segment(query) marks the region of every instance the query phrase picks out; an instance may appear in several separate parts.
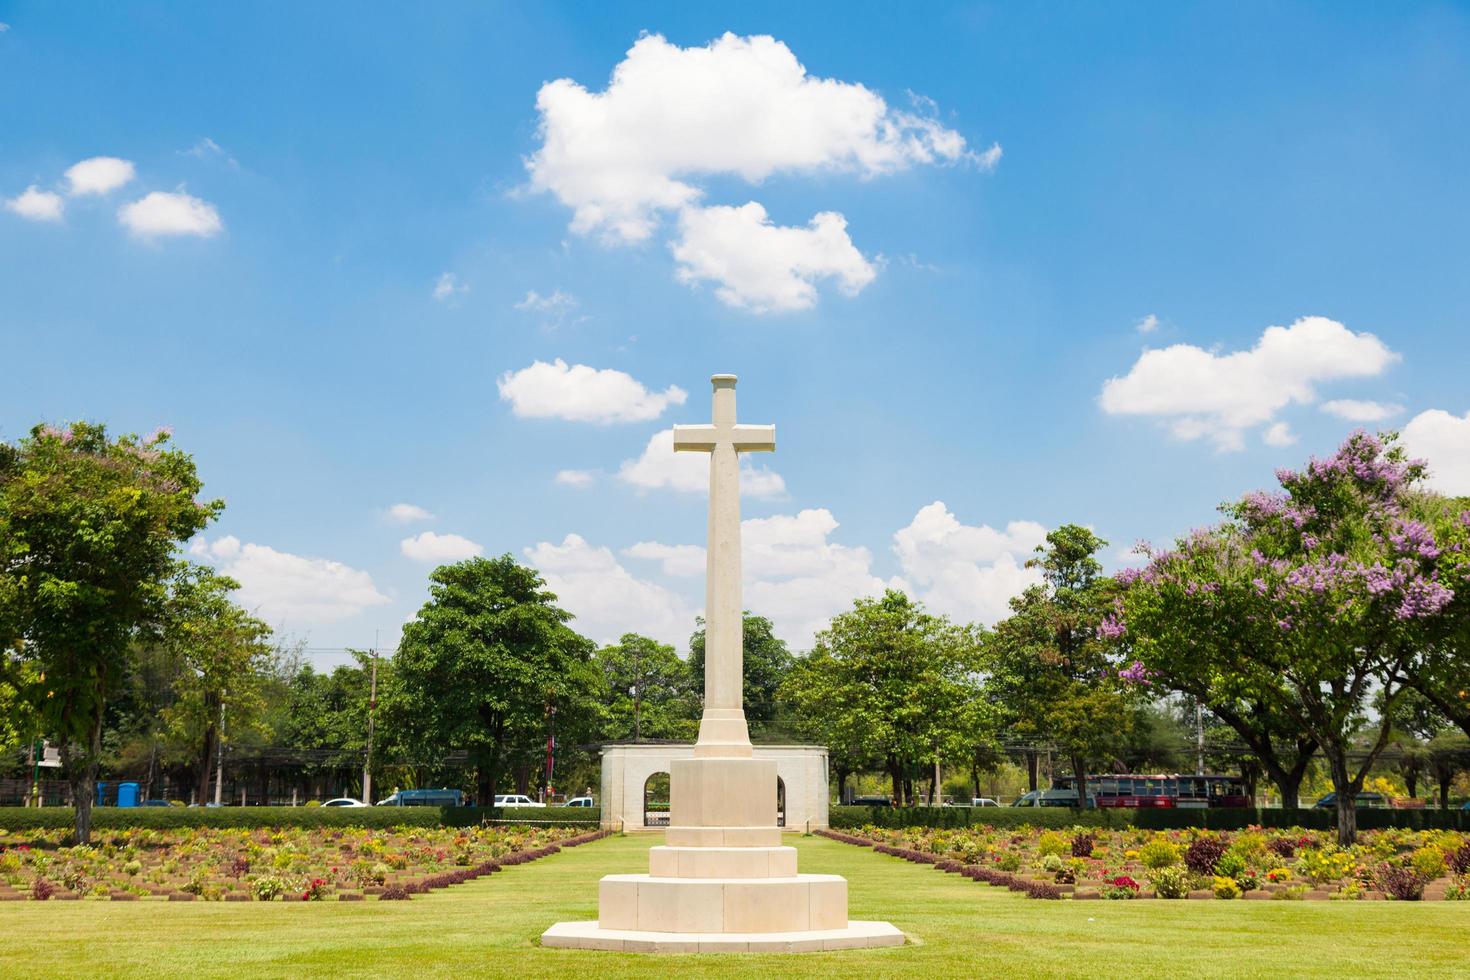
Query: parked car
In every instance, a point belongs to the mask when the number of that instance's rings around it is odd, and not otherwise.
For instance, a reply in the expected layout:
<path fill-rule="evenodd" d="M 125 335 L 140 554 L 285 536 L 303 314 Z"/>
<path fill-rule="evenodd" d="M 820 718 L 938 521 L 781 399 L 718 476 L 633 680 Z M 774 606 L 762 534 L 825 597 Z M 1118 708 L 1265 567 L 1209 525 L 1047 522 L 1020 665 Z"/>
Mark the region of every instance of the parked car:
<path fill-rule="evenodd" d="M 976 807 L 999 807 L 1000 804 L 995 800 L 991 798 L 979 797 L 972 798 L 971 806 Z"/>
<path fill-rule="evenodd" d="M 1363 808 L 1387 808 L 1391 803 L 1381 794 L 1373 792 L 1363 792 L 1358 794 L 1356 798 L 1357 806 Z M 1328 809 L 1336 808 L 1336 792 L 1330 792 L 1316 801 L 1313 808 Z"/>
<path fill-rule="evenodd" d="M 504 808 L 544 808 L 545 804 L 531 800 L 528 796 L 517 794 L 505 794 L 494 797 L 494 806 Z"/>
<path fill-rule="evenodd" d="M 1042 791 L 1038 790 L 1034 790 L 1028 792 L 1015 800 L 1011 805 L 1013 807 L 1034 807 L 1039 805 L 1039 800 L 1042 795 Z"/>
<path fill-rule="evenodd" d="M 323 807 L 365 807 L 369 805 L 355 798 L 334 798 L 323 803 Z"/>
<path fill-rule="evenodd" d="M 883 796 L 854 796 L 849 805 L 856 806 L 871 806 L 888 807 L 893 805 L 892 801 L 889 797 Z"/>
<path fill-rule="evenodd" d="M 598 806 L 591 796 L 580 796 L 567 801 L 565 807 L 591 808 Z"/>

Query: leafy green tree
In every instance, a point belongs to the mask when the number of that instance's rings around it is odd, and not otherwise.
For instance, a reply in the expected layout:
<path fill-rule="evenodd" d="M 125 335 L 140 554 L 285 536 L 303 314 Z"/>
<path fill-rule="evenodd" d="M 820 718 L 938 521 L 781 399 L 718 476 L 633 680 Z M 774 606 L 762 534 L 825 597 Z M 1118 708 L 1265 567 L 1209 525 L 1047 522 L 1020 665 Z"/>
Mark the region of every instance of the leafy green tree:
<path fill-rule="evenodd" d="M 498 781 L 514 757 L 532 754 L 543 739 L 550 707 L 569 720 L 586 713 L 602 686 L 591 658 L 595 646 L 570 628 L 571 615 L 558 607 L 540 575 L 507 555 L 494 559 L 476 558 L 438 568 L 430 576 L 430 599 L 405 628 L 394 662 L 398 691 L 391 708 L 397 720 L 415 734 L 422 751 L 464 748 L 476 768 L 477 799 L 486 806 L 494 798 Z"/>
<path fill-rule="evenodd" d="M 772 624 L 768 619 L 745 612 L 743 616 L 743 695 L 744 709 L 752 737 L 757 740 L 765 736 L 778 720 L 780 709 L 778 693 L 783 679 L 794 661 L 785 643 L 774 635 Z M 690 640 L 689 672 L 695 680 L 694 688 L 702 698 L 705 654 L 705 626 L 701 617 Z"/>
<path fill-rule="evenodd" d="M 987 695 L 992 702 L 1008 706 L 1015 731 L 1054 743 L 1068 759 L 1078 788 L 1078 806 L 1084 805 L 1088 771 L 1091 763 L 1115 758 L 1133 727 L 1136 692 L 1120 678 L 1111 659 L 1111 644 L 1099 631 L 1114 607 L 1115 588 L 1111 580 L 1104 577 L 1095 555 L 1107 543 L 1082 526 L 1067 524 L 1052 531 L 1027 566 L 1040 569 L 1044 581 L 1011 600 L 1011 615 L 996 625 L 986 643 Z"/>
<path fill-rule="evenodd" d="M 64 430 L 40 425 L 16 445 L 0 444 L 0 595 L 8 609 L 0 618 L 20 640 L 21 657 L 35 665 L 39 681 L 22 692 L 37 709 L 46 732 L 59 741 L 75 804 L 77 841 L 89 842 L 95 780 L 102 752 L 102 733 L 107 697 L 124 676 L 131 648 L 161 623 L 176 550 L 220 513 L 223 503 L 195 501 L 202 488 L 192 457 L 170 446 L 168 433 L 109 438 L 103 425 L 79 423 Z"/>
<path fill-rule="evenodd" d="M 1458 627 L 1453 599 L 1467 587 L 1466 547 L 1470 522 L 1447 502 L 1419 489 L 1424 464 L 1407 460 L 1391 440 L 1357 432 L 1330 459 L 1313 459 L 1301 472 L 1279 471 L 1280 493 L 1252 493 L 1228 508 L 1225 526 L 1196 532 L 1155 557 L 1129 590 L 1125 616 L 1109 628 L 1129 635 L 1143 671 L 1157 664 L 1165 675 L 1181 644 L 1198 660 L 1194 669 L 1209 678 L 1212 708 L 1222 691 L 1265 706 L 1319 745 L 1337 796 L 1339 843 L 1351 845 L 1356 835 L 1356 797 L 1391 737 L 1396 704 L 1409 678 L 1422 671 L 1424 652 L 1443 648 Z M 1210 639 L 1191 645 L 1191 624 Z"/>
<path fill-rule="evenodd" d="M 955 755 L 956 746 L 972 741 L 974 716 L 965 709 L 978 698 L 978 644 L 976 630 L 927 613 L 920 602 L 891 589 L 880 598 L 856 600 L 853 610 L 834 617 L 828 629 L 818 635 L 812 653 L 793 669 L 780 693 L 793 704 L 809 729 L 845 761 L 873 760 L 889 773 L 895 798 L 901 803 L 913 803 L 912 782 L 921 765 Z"/>
<path fill-rule="evenodd" d="M 605 714 L 602 735 L 606 740 L 673 740 L 692 741 L 697 733 L 699 703 L 690 666 L 676 654 L 673 648 L 641 635 L 630 633 L 622 636 L 617 644 L 605 647 L 597 652 L 596 662 L 602 673 L 606 689 Z"/>
<path fill-rule="evenodd" d="M 216 759 L 222 751 L 221 720 L 228 714 L 227 729 L 237 732 L 255 724 L 264 705 L 259 690 L 272 654 L 270 627 L 234 603 L 231 594 L 240 588 L 237 582 L 198 564 L 182 563 L 170 587 L 162 628 L 162 644 L 181 667 L 175 680 L 175 702 L 162 712 L 173 739 L 194 746 L 195 799 L 205 803 Z"/>

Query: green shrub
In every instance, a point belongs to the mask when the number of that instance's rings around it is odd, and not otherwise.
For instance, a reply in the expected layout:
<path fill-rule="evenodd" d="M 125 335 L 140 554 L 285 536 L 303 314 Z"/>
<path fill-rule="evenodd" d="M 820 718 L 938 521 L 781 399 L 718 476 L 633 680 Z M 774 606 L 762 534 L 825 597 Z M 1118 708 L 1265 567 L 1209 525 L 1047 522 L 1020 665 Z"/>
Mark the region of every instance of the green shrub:
<path fill-rule="evenodd" d="M 1432 846 L 1425 846 L 1414 851 L 1410 858 L 1410 866 L 1426 880 L 1432 880 L 1445 876 L 1448 870 L 1444 853 L 1440 848 Z"/>
<path fill-rule="evenodd" d="M 1181 848 L 1171 841 L 1163 839 L 1154 839 L 1143 845 L 1139 850 L 1138 858 L 1141 864 L 1152 870 L 1162 869 L 1180 863 L 1181 857 Z"/>
<path fill-rule="evenodd" d="M 832 806 L 829 810 L 830 826 L 834 829 L 859 829 L 865 826 L 893 829 L 920 827 L 943 829 L 989 826 L 1001 829 L 1037 827 L 1055 829 L 1078 827 L 1122 828 L 1132 825 L 1133 812 L 1116 809 L 1078 811 L 1066 808 L 958 807 L 902 807 Z"/>
<path fill-rule="evenodd" d="M 1216 876 L 1213 880 L 1213 891 L 1217 899 L 1238 899 L 1242 893 L 1240 887 L 1233 878 L 1224 876 Z"/>
<path fill-rule="evenodd" d="M 265 874 L 254 879 L 251 883 L 251 890 L 256 899 L 262 901 L 271 901 L 283 894 L 287 889 L 287 883 L 281 878 L 273 874 Z"/>
<path fill-rule="evenodd" d="M 1190 891 L 1191 879 L 1189 873 L 1182 865 L 1173 864 L 1155 870 L 1150 876 L 1150 881 L 1158 897 L 1164 899 L 1185 899 Z"/>
<path fill-rule="evenodd" d="M 1038 854 L 1043 857 L 1050 856 L 1059 856 L 1070 853 L 1070 842 L 1060 833 L 1053 831 L 1046 831 L 1040 835 L 1036 847 Z"/>

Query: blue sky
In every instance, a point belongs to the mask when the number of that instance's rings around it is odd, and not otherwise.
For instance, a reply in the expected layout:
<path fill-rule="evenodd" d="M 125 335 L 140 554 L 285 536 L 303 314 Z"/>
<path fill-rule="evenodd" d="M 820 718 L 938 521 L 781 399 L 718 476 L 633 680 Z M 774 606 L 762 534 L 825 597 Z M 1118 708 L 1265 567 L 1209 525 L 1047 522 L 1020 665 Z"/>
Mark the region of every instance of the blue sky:
<path fill-rule="evenodd" d="M 1355 426 L 1403 428 L 1446 492 L 1470 493 L 1469 329 L 1470 12 L 1462 5 L 948 5 L 915 14 L 891 5 L 489 5 L 67 5 L 3 1 L 0 37 L 0 438 L 15 439 L 39 421 L 100 420 L 122 431 L 170 425 L 229 509 L 194 551 L 243 580 L 245 601 L 331 662 L 334 648 L 390 643 L 420 602 L 435 558 L 510 552 L 541 567 L 589 635 L 687 636 L 702 596 L 703 493 L 648 443 L 672 423 L 707 420 L 710 373 L 737 372 L 742 419 L 778 425 L 778 453 L 757 459 L 747 498 L 747 606 L 772 616 L 796 648 L 856 594 L 898 584 L 958 618 L 992 620 L 1026 579 L 1024 555 L 1044 529 L 1069 520 L 1095 526 L 1116 562 L 1136 538 L 1163 540 L 1214 517 L 1216 504 L 1333 445 Z M 411 504 L 433 518 L 394 520 L 392 505 Z"/>

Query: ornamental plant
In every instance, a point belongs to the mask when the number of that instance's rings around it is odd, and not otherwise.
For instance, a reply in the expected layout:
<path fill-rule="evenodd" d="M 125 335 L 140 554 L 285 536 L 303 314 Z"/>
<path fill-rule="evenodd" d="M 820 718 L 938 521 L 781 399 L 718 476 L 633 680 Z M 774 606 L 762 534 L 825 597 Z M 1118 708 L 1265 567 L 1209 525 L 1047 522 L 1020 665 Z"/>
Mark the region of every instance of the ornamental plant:
<path fill-rule="evenodd" d="M 1412 853 L 1409 860 L 1409 864 L 1424 880 L 1428 881 L 1445 876 L 1447 872 L 1447 864 L 1444 853 L 1437 847 L 1431 845 L 1419 848 Z"/>
<path fill-rule="evenodd" d="M 271 901 L 283 895 L 287 889 L 286 881 L 273 873 L 266 873 L 255 878 L 251 883 L 251 891 L 256 899 L 262 901 Z"/>
<path fill-rule="evenodd" d="M 1168 840 L 1160 838 L 1149 841 L 1140 848 L 1138 854 L 1138 859 L 1147 869 L 1161 869 L 1179 863 L 1181 858 L 1181 851 L 1179 846 Z"/>
<path fill-rule="evenodd" d="M 1216 899 L 1238 899 L 1242 893 L 1241 888 L 1233 878 L 1224 876 L 1214 876 L 1212 889 Z"/>
<path fill-rule="evenodd" d="M 1388 897 L 1403 901 L 1417 901 L 1422 899 L 1425 881 L 1413 868 L 1390 864 L 1384 864 L 1379 867 L 1376 877 L 1378 885 Z"/>
<path fill-rule="evenodd" d="M 1141 886 L 1137 881 L 1126 875 L 1120 875 L 1111 879 L 1103 891 L 1103 897 L 1110 899 L 1133 899 L 1137 897 Z"/>
<path fill-rule="evenodd" d="M 1182 899 L 1187 897 L 1190 890 L 1191 882 L 1189 873 L 1182 865 L 1174 864 L 1154 870 L 1149 877 L 1151 883 L 1157 896 L 1164 899 Z"/>
<path fill-rule="evenodd" d="M 1227 848 L 1227 844 L 1219 838 L 1209 835 L 1202 835 L 1193 841 L 1185 851 L 1184 860 L 1190 871 L 1200 875 L 1209 875 L 1214 873 L 1216 865 Z"/>

